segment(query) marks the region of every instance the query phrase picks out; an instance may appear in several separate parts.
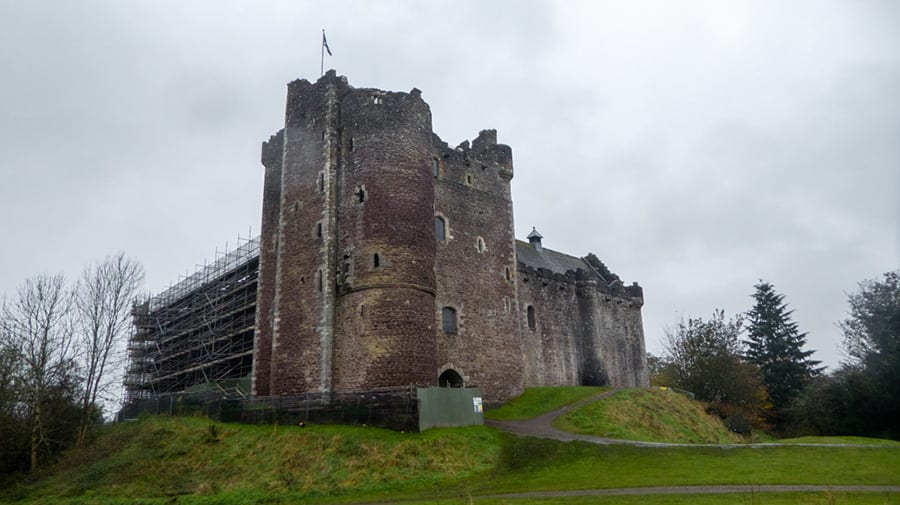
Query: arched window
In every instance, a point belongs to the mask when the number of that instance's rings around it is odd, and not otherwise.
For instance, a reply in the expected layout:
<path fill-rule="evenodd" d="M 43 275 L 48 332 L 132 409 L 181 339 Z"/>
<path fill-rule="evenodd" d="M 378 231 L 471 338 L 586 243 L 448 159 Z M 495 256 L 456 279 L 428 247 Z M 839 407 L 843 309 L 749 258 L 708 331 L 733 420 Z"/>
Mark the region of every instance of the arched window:
<path fill-rule="evenodd" d="M 446 224 L 444 219 L 439 216 L 435 216 L 435 232 L 436 240 L 441 242 L 446 240 Z"/>
<path fill-rule="evenodd" d="M 442 312 L 442 329 L 444 333 L 449 334 L 456 334 L 458 330 L 457 316 L 457 312 L 454 308 L 450 307 L 443 307 Z"/>
<path fill-rule="evenodd" d="M 462 377 L 459 373 L 452 369 L 448 369 L 441 374 L 438 381 L 440 387 L 447 387 L 460 388 L 464 386 L 464 382 Z"/>
<path fill-rule="evenodd" d="M 527 321 L 528 327 L 533 331 L 536 327 L 535 314 L 535 310 L 533 306 L 529 305 L 527 308 Z"/>

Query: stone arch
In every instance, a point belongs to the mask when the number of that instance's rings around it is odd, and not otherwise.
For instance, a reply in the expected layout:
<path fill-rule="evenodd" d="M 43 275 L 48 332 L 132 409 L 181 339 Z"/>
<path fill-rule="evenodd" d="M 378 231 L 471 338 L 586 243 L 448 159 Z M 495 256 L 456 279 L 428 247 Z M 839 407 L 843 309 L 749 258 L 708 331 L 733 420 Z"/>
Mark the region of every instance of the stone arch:
<path fill-rule="evenodd" d="M 439 387 L 449 387 L 460 388 L 464 387 L 464 380 L 461 374 L 452 368 L 447 368 L 439 375 L 438 382 Z"/>

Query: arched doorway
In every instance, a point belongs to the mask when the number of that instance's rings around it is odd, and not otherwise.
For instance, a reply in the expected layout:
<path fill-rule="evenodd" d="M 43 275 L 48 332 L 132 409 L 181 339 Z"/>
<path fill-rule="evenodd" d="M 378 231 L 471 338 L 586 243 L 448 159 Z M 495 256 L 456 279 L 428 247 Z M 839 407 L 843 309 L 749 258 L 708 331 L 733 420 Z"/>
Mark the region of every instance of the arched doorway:
<path fill-rule="evenodd" d="M 460 388 L 464 386 L 464 382 L 462 377 L 459 373 L 452 369 L 448 369 L 442 373 L 439 377 L 439 387 L 447 387 Z"/>

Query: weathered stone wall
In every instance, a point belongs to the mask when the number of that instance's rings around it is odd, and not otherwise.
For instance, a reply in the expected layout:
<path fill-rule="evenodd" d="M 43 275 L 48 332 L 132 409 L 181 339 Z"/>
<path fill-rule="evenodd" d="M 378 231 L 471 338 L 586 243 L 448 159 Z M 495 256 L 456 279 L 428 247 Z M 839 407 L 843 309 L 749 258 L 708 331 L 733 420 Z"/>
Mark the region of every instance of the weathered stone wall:
<path fill-rule="evenodd" d="M 338 170 L 337 229 L 338 240 L 337 315 L 339 329 L 335 341 L 335 391 L 346 391 L 405 385 L 427 386 L 436 385 L 433 313 L 435 288 L 433 218 L 434 183 L 431 174 L 431 114 L 417 89 L 407 94 L 368 89 L 354 89 L 341 97 L 341 145 L 343 156 Z"/>
<path fill-rule="evenodd" d="M 649 387 L 641 313 L 643 301 L 641 289 L 636 285 L 622 289 L 617 277 L 612 287 L 585 270 L 573 271 L 563 274 L 528 267 L 520 263 L 519 281 L 520 321 L 525 359 L 526 385 L 610 385 L 624 387 Z M 529 327 L 528 306 L 534 309 L 534 328 Z"/>
<path fill-rule="evenodd" d="M 482 387 L 487 403 L 507 400 L 527 386 L 584 384 L 647 385 L 640 309 L 643 299 L 639 286 L 626 287 L 593 256 L 583 260 L 551 251 L 546 253 L 551 271 L 526 265 L 516 251 L 510 183 L 513 173 L 511 149 L 496 142 L 496 131 L 485 130 L 472 142 L 451 148 L 432 133 L 430 110 L 415 88 L 409 94 L 354 88 L 331 70 L 314 84 L 302 79 L 288 84 L 285 128 L 262 146 L 265 179 L 256 340 L 254 351 L 253 391 L 257 396 L 358 391 L 404 386 L 434 386 L 445 371 L 458 373 L 466 385 Z M 443 331 L 442 308 L 451 307 L 456 313 L 456 331 Z M 435 217 L 443 219 L 445 236 L 436 240 Z M 545 262 L 539 251 L 524 249 L 532 262 Z M 528 306 L 534 308 L 534 325 L 528 323 Z"/>
<path fill-rule="evenodd" d="M 268 396 L 270 392 L 271 350 L 274 324 L 276 271 L 278 244 L 278 224 L 280 212 L 281 192 L 281 174 L 283 159 L 284 133 L 282 129 L 262 145 L 261 162 L 265 168 L 261 234 L 260 239 L 260 257 L 257 296 L 256 331 L 254 346 L 252 385 L 253 394 L 259 396 Z"/>
<path fill-rule="evenodd" d="M 522 268 L 518 273 L 519 313 L 525 359 L 526 386 L 557 386 L 582 384 L 581 360 L 582 356 L 581 343 L 583 339 L 579 331 L 580 312 L 574 282 L 556 278 L 550 273 L 542 275 L 532 269 Z M 534 320 L 530 326 L 528 317 L 529 307 L 533 310 Z"/>
<path fill-rule="evenodd" d="M 288 86 L 280 208 L 278 224 L 278 248 L 276 264 L 275 300 L 269 393 L 273 395 L 331 391 L 332 386 L 333 320 L 335 277 L 335 202 L 337 190 L 335 181 L 338 121 L 337 96 L 349 86 L 331 72 L 314 84 L 304 80 L 291 82 Z"/>
<path fill-rule="evenodd" d="M 624 387 L 649 387 L 649 383 L 641 313 L 640 308 L 643 300 L 630 299 L 601 293 L 596 293 L 593 309 L 593 318 L 595 322 L 595 330 L 589 335 L 596 356 L 607 376 L 609 384 Z"/>
<path fill-rule="evenodd" d="M 467 141 L 455 149 L 435 137 L 434 162 L 438 172 L 435 178 L 435 215 L 444 220 L 446 225 L 446 238 L 437 242 L 436 270 L 437 274 L 437 302 L 433 313 L 436 329 L 439 368 L 434 371 L 436 377 L 450 368 L 463 376 L 466 385 L 481 387 L 488 403 L 503 400 L 522 392 L 522 353 L 518 327 L 512 204 L 510 196 L 510 180 L 513 174 L 510 147 L 496 144 L 496 131 L 482 131 L 470 148 Z M 442 327 L 442 309 L 450 306 L 456 311 L 458 324 L 456 332 L 446 333 Z"/>

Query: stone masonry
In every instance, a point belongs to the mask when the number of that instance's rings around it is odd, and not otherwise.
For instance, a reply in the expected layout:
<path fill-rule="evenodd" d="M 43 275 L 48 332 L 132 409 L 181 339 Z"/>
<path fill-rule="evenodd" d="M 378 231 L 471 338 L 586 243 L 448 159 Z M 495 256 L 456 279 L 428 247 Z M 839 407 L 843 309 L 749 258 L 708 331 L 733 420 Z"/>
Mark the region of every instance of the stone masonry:
<path fill-rule="evenodd" d="M 358 392 L 405 386 L 480 386 L 488 403 L 497 403 L 520 393 L 526 386 L 596 384 L 647 387 L 647 375 L 641 314 L 643 292 L 636 283 L 627 287 L 593 255 L 580 259 L 544 248 L 536 231 L 527 242 L 515 241 L 510 183 L 513 176 L 511 148 L 498 143 L 495 130 L 483 130 L 474 141 L 451 147 L 432 132 L 430 110 L 417 88 L 407 93 L 353 87 L 331 70 L 314 84 L 302 79 L 289 83 L 285 127 L 262 145 L 265 174 L 252 392 L 258 396 L 296 395 L 305 393 Z"/>

